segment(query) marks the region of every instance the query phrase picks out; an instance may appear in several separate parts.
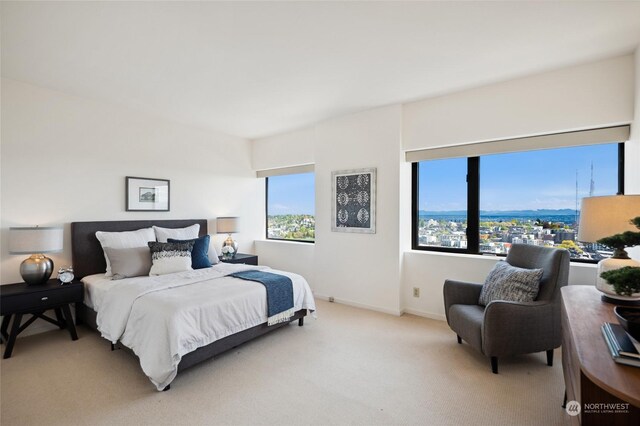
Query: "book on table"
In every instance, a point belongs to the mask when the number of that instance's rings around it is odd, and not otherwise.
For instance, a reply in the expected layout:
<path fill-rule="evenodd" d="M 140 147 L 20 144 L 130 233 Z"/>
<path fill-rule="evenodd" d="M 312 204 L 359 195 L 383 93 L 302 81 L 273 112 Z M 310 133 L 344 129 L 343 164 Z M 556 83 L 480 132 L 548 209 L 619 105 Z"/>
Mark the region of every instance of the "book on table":
<path fill-rule="evenodd" d="M 618 363 L 638 367 L 640 367 L 640 353 L 633 338 L 627 334 L 625 330 L 619 324 L 609 323 L 608 322 L 603 324 L 602 329 L 603 335 L 614 361 Z"/>

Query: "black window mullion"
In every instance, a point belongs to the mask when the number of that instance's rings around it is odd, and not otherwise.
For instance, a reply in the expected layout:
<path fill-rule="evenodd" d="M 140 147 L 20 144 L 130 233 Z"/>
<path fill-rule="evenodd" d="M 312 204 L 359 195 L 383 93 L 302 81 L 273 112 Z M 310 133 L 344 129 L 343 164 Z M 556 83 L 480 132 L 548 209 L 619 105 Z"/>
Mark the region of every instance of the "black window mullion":
<path fill-rule="evenodd" d="M 479 172 L 480 162 L 479 157 L 468 157 L 467 176 L 467 253 L 479 254 L 479 246 L 479 178 L 480 174 Z"/>
<path fill-rule="evenodd" d="M 420 249 L 419 244 L 419 207 L 418 203 L 419 193 L 419 186 L 418 171 L 419 163 L 415 162 L 417 163 L 412 163 L 412 231 L 412 250 Z"/>
<path fill-rule="evenodd" d="M 266 177 L 265 180 L 265 238 L 269 240 L 269 235 L 268 231 L 269 227 L 269 211 L 268 207 L 269 205 L 268 201 L 269 197 L 269 177 Z"/>
<path fill-rule="evenodd" d="M 625 159 L 625 143 L 619 143 L 618 146 L 618 190 L 617 195 L 624 195 L 625 188 L 624 181 Z"/>

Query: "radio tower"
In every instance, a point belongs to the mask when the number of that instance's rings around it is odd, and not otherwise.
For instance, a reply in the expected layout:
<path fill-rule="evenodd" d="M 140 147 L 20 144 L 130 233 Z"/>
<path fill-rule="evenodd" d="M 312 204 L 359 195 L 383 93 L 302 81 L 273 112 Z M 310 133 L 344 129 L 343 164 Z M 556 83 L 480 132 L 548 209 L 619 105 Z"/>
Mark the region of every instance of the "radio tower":
<path fill-rule="evenodd" d="M 593 162 L 591 162 L 591 174 L 590 185 L 589 196 L 592 197 L 594 192 L 594 187 L 595 185 L 593 175 Z"/>

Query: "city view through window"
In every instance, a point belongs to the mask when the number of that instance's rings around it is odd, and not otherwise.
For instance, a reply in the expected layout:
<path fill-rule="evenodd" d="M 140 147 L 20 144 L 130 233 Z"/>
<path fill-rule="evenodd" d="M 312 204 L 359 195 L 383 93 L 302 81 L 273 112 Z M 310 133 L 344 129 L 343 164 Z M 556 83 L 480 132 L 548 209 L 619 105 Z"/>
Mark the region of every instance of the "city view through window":
<path fill-rule="evenodd" d="M 605 144 L 588 146 L 481 156 L 480 161 L 479 189 L 480 211 L 479 236 L 481 253 L 507 254 L 511 244 L 520 243 L 569 249 L 572 259 L 598 260 L 611 255 L 610 248 L 601 245 L 585 243 L 576 240 L 581 199 L 586 196 L 611 195 L 617 193 L 618 164 L 618 144 Z M 419 163 L 418 224 L 418 245 L 428 247 L 442 247 L 467 250 L 467 158 L 424 161 Z"/>
<path fill-rule="evenodd" d="M 296 174 L 267 177 L 267 238 L 313 242 L 315 238 L 315 178 L 314 173 L 302 173 Z"/>

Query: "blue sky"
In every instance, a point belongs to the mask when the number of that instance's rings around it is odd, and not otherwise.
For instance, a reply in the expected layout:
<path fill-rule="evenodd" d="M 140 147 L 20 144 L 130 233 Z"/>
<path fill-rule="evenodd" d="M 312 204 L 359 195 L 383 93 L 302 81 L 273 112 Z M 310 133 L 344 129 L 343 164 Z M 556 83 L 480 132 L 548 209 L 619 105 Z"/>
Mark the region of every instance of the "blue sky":
<path fill-rule="evenodd" d="M 485 156 L 480 159 L 480 210 L 510 210 L 575 208 L 576 182 L 576 170 L 578 173 L 578 199 L 589 195 L 591 161 L 593 162 L 595 187 L 594 195 L 608 195 L 617 193 L 617 144 L 609 144 Z M 449 210 L 466 210 L 466 159 L 447 159 L 420 163 L 420 180 L 419 209 L 424 210 L 436 211 Z"/>
<path fill-rule="evenodd" d="M 268 199 L 269 215 L 298 214 L 304 214 L 315 215 L 315 180 L 314 173 L 303 173 L 299 174 L 278 176 L 269 177 L 269 188 Z"/>
<path fill-rule="evenodd" d="M 617 144 L 608 144 L 486 156 L 481 158 L 481 195 L 480 210 L 510 210 L 575 208 L 576 170 L 578 173 L 578 199 L 589 195 L 591 161 L 594 167 L 595 195 L 608 195 L 617 193 Z M 419 209 L 432 211 L 453 210 L 466 210 L 466 158 L 424 162 L 420 163 L 420 180 Z M 269 177 L 269 214 L 315 214 L 315 181 L 314 172 L 291 175 Z"/>

